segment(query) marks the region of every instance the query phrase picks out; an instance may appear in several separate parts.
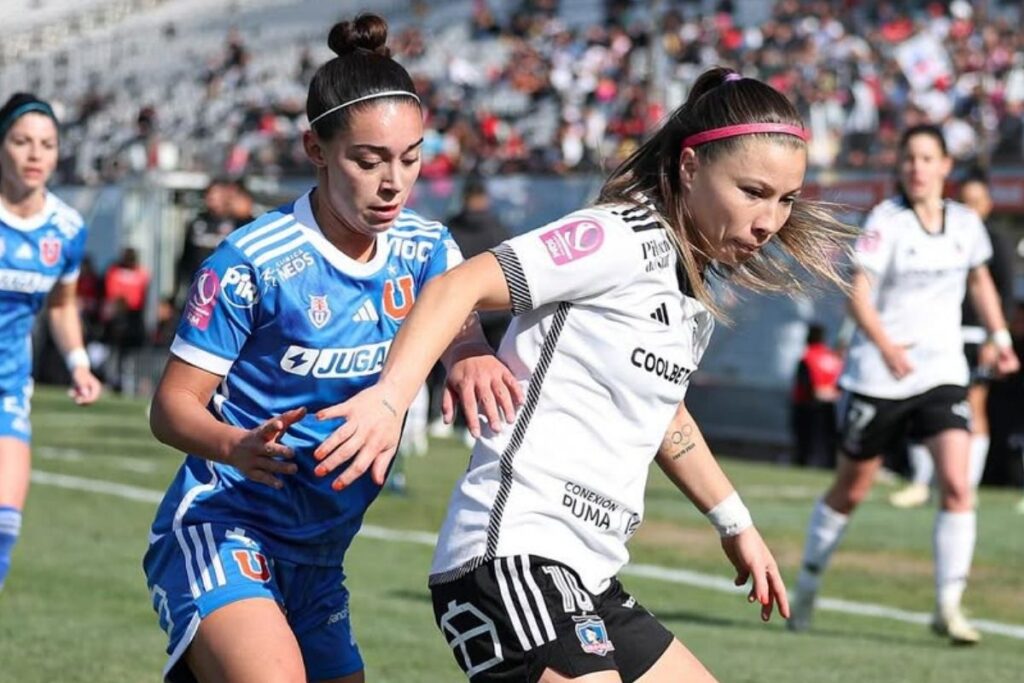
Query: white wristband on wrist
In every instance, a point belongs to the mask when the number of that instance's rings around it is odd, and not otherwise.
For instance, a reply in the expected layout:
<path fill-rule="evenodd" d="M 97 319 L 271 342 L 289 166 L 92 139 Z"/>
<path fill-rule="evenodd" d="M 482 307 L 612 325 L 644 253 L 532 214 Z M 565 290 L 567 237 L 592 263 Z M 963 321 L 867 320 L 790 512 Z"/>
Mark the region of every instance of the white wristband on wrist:
<path fill-rule="evenodd" d="M 740 498 L 737 492 L 732 493 L 707 512 L 706 516 L 722 538 L 736 536 L 754 524 L 749 511 Z"/>
<path fill-rule="evenodd" d="M 991 333 L 989 338 L 995 346 L 1001 349 L 1005 349 L 1012 348 L 1013 342 L 1011 334 L 1007 328 L 1002 328 Z"/>
<path fill-rule="evenodd" d="M 91 364 L 88 354 L 84 348 L 79 347 L 68 352 L 65 356 L 65 362 L 68 370 L 73 371 L 80 367 L 90 368 Z"/>

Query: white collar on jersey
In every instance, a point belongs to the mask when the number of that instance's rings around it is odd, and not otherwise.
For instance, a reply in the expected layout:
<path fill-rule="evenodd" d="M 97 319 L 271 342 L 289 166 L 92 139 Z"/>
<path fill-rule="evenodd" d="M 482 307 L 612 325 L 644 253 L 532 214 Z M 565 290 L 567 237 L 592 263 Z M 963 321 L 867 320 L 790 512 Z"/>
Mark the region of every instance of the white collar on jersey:
<path fill-rule="evenodd" d="M 21 217 L 11 212 L 0 202 L 0 221 L 9 226 L 18 230 L 27 232 L 35 230 L 46 224 L 49 219 L 57 209 L 57 197 L 48 191 L 44 203 L 42 210 L 28 217 Z"/>
<path fill-rule="evenodd" d="M 353 277 L 364 278 L 375 275 L 386 263 L 389 257 L 390 246 L 386 231 L 377 235 L 375 254 L 370 261 L 363 263 L 349 257 L 332 244 L 324 235 L 314 216 L 310 201 L 312 189 L 295 201 L 293 208 L 293 214 L 298 224 L 303 228 L 310 242 L 324 258 L 340 271 Z"/>

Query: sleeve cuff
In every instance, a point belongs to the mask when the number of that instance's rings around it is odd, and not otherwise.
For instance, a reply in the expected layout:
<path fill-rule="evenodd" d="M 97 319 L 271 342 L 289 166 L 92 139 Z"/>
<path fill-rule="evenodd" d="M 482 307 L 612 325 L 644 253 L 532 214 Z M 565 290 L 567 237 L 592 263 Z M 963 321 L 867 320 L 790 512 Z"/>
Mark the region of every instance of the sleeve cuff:
<path fill-rule="evenodd" d="M 233 364 L 233 360 L 227 360 L 193 345 L 184 340 L 180 336 L 176 336 L 170 348 L 170 352 L 182 360 L 201 369 L 223 377 L 227 375 Z"/>
<path fill-rule="evenodd" d="M 512 304 L 512 314 L 517 315 L 533 310 L 533 304 L 530 289 L 518 257 L 513 248 L 507 243 L 503 243 L 490 250 L 496 258 L 504 274 L 508 287 Z"/>

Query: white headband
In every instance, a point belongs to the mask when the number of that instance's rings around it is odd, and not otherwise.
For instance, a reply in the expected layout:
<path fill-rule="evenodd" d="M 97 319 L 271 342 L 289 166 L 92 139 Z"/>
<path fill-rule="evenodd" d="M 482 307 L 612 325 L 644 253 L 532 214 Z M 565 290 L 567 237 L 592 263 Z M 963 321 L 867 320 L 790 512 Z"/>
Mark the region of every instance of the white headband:
<path fill-rule="evenodd" d="M 373 93 L 372 94 L 360 97 L 338 105 L 323 112 L 314 118 L 309 122 L 311 126 L 321 119 L 328 115 L 352 105 L 368 100 L 377 98 L 395 96 L 405 96 L 413 98 L 419 104 L 420 98 L 414 93 L 408 91 L 396 90 Z"/>

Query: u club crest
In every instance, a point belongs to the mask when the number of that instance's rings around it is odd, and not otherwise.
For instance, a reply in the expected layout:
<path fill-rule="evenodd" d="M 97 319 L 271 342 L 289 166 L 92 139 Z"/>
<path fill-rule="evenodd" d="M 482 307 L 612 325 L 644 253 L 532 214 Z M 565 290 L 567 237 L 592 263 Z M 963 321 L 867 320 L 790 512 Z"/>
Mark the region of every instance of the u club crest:
<path fill-rule="evenodd" d="M 310 305 L 307 314 L 310 321 L 317 329 L 321 329 L 327 324 L 331 317 L 332 313 L 327 300 L 327 295 L 310 295 Z"/>
<path fill-rule="evenodd" d="M 61 254 L 61 240 L 53 236 L 47 236 L 40 240 L 39 245 L 39 254 L 41 262 L 48 267 L 54 266 L 59 262 Z"/>

